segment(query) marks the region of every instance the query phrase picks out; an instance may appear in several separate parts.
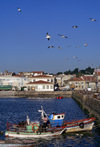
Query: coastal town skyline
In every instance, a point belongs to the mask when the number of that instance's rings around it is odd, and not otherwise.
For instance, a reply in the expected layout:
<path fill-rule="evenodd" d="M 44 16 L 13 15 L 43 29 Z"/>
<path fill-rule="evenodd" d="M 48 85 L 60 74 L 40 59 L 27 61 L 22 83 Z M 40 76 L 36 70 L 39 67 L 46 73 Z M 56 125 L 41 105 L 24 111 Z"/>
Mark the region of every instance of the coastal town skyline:
<path fill-rule="evenodd" d="M 100 11 L 99 7 L 100 3 L 98 0 L 85 0 L 80 2 L 80 0 L 75 0 L 77 1 L 72 0 L 68 1 L 68 0 L 59 1 L 55 0 L 48 1 L 46 0 L 42 1 L 38 0 L 39 1 L 28 0 L 24 1 L 18 0 L 0 0 L 0 16 L 1 20 L 0 27 L 0 49 L 1 53 L 0 64 L 0 72 L 7 70 L 16 72 L 25 71 L 45 71 L 51 73 L 63 72 L 67 70 L 72 70 L 76 68 L 83 69 L 87 67 L 92 67 L 94 68 L 99 67 L 100 57 L 99 59 L 100 49 L 99 51 L 100 44 L 99 40 L 100 32 L 100 21 L 99 14 L 100 16 Z M 47 32 L 50 36 L 50 41 L 46 37 Z"/>

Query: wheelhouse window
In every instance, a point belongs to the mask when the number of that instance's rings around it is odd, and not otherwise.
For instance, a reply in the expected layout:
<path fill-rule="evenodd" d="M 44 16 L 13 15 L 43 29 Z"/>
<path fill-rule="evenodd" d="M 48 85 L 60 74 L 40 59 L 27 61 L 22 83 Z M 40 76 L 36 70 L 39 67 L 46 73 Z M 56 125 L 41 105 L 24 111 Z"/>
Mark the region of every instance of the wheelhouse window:
<path fill-rule="evenodd" d="M 60 119 L 60 116 L 56 117 L 59 119 Z"/>

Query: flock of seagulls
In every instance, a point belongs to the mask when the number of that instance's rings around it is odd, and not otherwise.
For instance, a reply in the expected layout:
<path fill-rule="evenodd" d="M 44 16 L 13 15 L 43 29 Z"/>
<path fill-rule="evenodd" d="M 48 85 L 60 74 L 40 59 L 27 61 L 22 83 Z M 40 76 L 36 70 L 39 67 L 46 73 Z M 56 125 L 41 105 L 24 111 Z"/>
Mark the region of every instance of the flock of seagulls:
<path fill-rule="evenodd" d="M 59 36 L 64 39 L 67 39 L 69 37 L 63 34 L 56 34 Z M 51 37 L 49 33 L 46 33 L 46 39 L 49 40 L 51 39 Z M 88 19 L 92 22 L 95 22 L 97 20 L 94 18 L 90 18 Z M 72 28 L 76 29 L 80 26 L 77 25 L 73 25 Z M 83 46 L 86 47 L 88 46 L 88 43 L 84 43 Z M 52 45 L 51 45 L 49 46 L 47 47 L 49 48 L 56 48 Z M 56 47 L 59 49 L 62 49 L 62 47 L 60 46 Z"/>
<path fill-rule="evenodd" d="M 49 46 L 47 47 L 49 48 L 55 48 L 55 46 L 51 46 L 53 45 Z M 63 48 L 60 46 L 57 47 L 59 50 Z"/>
<path fill-rule="evenodd" d="M 63 34 L 56 34 L 59 36 L 64 39 L 67 39 L 69 37 Z M 46 39 L 49 41 L 51 38 L 50 34 L 47 32 L 46 35 Z M 97 20 L 94 18 L 90 18 L 88 19 L 92 22 L 95 22 Z M 21 8 L 17 8 L 18 13 L 20 14 L 22 12 Z M 73 25 L 72 28 L 74 29 L 76 29 L 80 26 L 76 25 Z M 55 46 L 51 45 L 49 45 L 48 48 L 55 48 Z M 83 46 L 86 47 L 88 46 L 88 43 L 84 43 Z M 77 56 L 73 56 L 73 59 L 78 59 L 78 57 Z M 62 47 L 60 46 L 56 47 L 59 49 L 62 49 Z"/>

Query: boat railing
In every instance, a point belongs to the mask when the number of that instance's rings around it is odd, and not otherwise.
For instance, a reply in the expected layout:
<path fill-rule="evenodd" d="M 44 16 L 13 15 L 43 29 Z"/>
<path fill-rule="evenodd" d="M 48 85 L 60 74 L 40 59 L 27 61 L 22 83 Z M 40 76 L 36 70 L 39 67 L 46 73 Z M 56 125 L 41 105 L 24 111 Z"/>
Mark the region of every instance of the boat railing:
<path fill-rule="evenodd" d="M 7 122 L 7 131 L 17 132 L 19 132 L 17 133 L 22 132 L 26 133 L 25 132 L 27 133 L 31 133 L 35 132 L 32 128 L 28 128 L 28 131 L 27 129 L 27 125 L 23 126 L 23 127 L 19 125 L 15 124 L 14 124 Z M 64 128 L 66 127 L 64 126 L 59 126 L 59 123 L 58 126 L 56 122 L 56 126 L 51 126 L 50 124 L 46 126 L 43 126 L 42 124 L 42 128 L 40 128 L 41 124 L 38 129 L 38 130 L 35 131 L 37 132 L 54 132 L 56 129 L 58 131 L 59 129 L 59 131 L 63 129 Z M 55 124 L 55 123 L 54 122 L 54 124 Z M 33 126 L 32 125 L 32 127 L 33 127 Z"/>
<path fill-rule="evenodd" d="M 64 125 L 65 125 L 75 124 L 73 125 L 78 124 L 82 122 L 86 123 L 90 123 L 96 120 L 94 117 L 90 117 L 92 118 L 87 118 L 79 120 L 74 120 L 70 122 L 64 121 Z"/>

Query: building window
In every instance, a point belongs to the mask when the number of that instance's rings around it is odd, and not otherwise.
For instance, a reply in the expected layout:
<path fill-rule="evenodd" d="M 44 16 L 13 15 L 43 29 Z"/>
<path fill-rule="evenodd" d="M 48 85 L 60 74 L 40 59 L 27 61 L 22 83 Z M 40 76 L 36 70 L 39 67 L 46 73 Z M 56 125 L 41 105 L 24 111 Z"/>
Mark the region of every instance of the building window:
<path fill-rule="evenodd" d="M 36 87 L 35 85 L 35 89 L 38 89 L 37 85 Z"/>
<path fill-rule="evenodd" d="M 51 82 L 53 82 L 53 79 L 51 79 Z"/>
<path fill-rule="evenodd" d="M 45 85 L 43 85 L 43 89 L 45 89 Z"/>
<path fill-rule="evenodd" d="M 47 85 L 47 89 L 49 89 L 49 85 Z"/>
<path fill-rule="evenodd" d="M 50 89 L 53 89 L 53 86 L 51 84 Z"/>

